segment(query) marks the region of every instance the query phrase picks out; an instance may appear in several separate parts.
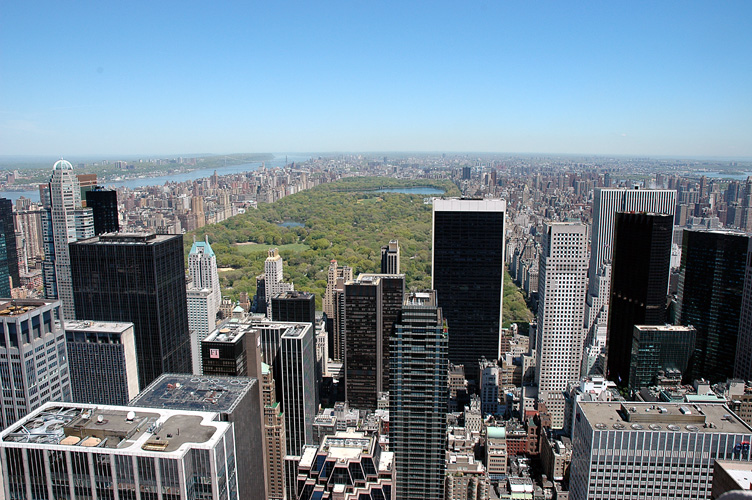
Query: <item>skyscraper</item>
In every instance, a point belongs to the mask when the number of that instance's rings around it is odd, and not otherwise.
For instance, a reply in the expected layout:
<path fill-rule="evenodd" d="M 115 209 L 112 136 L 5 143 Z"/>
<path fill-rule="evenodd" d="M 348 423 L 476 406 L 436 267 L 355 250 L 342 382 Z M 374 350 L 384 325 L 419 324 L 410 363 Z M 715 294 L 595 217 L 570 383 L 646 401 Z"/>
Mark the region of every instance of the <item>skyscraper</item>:
<path fill-rule="evenodd" d="M 100 186 L 98 186 L 93 189 L 85 192 L 86 206 L 92 208 L 93 214 L 94 231 L 95 235 L 119 231 L 119 226 L 117 196 L 117 191 L 113 190 L 107 190 Z"/>
<path fill-rule="evenodd" d="M 161 373 L 191 373 L 191 352 L 185 283 L 185 271 L 182 235 L 133 234 L 120 233 L 105 235 L 70 244 L 76 312 L 80 318 L 134 323 L 140 387 L 145 387 Z"/>
<path fill-rule="evenodd" d="M 736 350 L 736 355 L 734 369 L 734 377 L 746 380 L 752 380 L 752 238 L 748 246 L 747 257 L 745 267 L 745 275 L 740 317 L 739 326 L 739 332 Z"/>
<path fill-rule="evenodd" d="M 357 280 L 349 281 L 345 286 L 345 364 L 346 398 L 350 405 L 359 409 L 376 409 L 379 393 L 389 390 L 389 339 L 402 307 L 404 296 L 404 275 L 360 274 Z"/>
<path fill-rule="evenodd" d="M 191 280 L 186 292 L 188 304 L 188 320 L 191 333 L 192 367 L 194 374 L 202 374 L 201 342 L 215 329 L 217 316 L 222 300 L 215 254 L 210 246 L 207 235 L 205 241 L 194 241 L 188 258 L 189 272 Z"/>
<path fill-rule="evenodd" d="M 536 373 L 539 389 L 539 401 L 544 403 L 551 416 L 553 429 L 562 429 L 564 422 L 564 393 L 569 383 L 579 379 L 583 349 L 583 336 L 584 304 L 587 282 L 587 226 L 577 223 L 546 223 L 542 241 L 542 251 L 539 262 L 539 280 L 536 340 Z"/>
<path fill-rule="evenodd" d="M 214 300 L 218 309 L 221 302 L 221 292 L 217 267 L 216 256 L 208 241 L 208 235 L 205 235 L 205 241 L 194 241 L 189 256 L 189 272 L 193 288 L 200 289 L 208 289 L 214 293 Z"/>
<path fill-rule="evenodd" d="M 722 231 L 685 230 L 683 234 L 682 253 L 677 298 L 676 317 L 679 324 L 694 327 L 696 331 L 695 354 L 686 379 L 706 378 L 715 384 L 733 376 L 736 353 L 749 235 L 740 232 Z"/>
<path fill-rule="evenodd" d="M 71 401 L 71 389 L 65 338 L 60 322 L 61 306 L 59 301 L 21 299 L 12 301 L 4 300 L 0 305 L 0 383 L 4 396 L 0 401 L 0 427 L 4 428 L 36 409 L 48 401 Z"/>
<path fill-rule="evenodd" d="M 330 317 L 334 316 L 334 309 L 333 294 L 339 277 L 344 283 L 353 279 L 353 271 L 351 267 L 347 266 L 338 266 L 337 260 L 332 260 L 328 271 L 327 286 L 323 299 L 323 310 L 325 314 Z"/>
<path fill-rule="evenodd" d="M 345 283 L 353 279 L 353 269 L 347 266 L 338 266 L 336 260 L 331 260 L 328 272 L 327 285 L 322 302 L 323 311 L 327 317 L 327 329 L 330 335 L 329 341 L 331 357 L 336 361 L 343 361 L 344 357 L 344 289 Z"/>
<path fill-rule="evenodd" d="M 400 274 L 400 252 L 398 240 L 389 240 L 389 244 L 381 247 L 381 274 Z"/>
<path fill-rule="evenodd" d="M 612 258 L 615 217 L 617 212 L 644 212 L 674 215 L 676 208 L 676 190 L 656 190 L 613 188 L 595 188 L 594 193 L 590 260 L 588 274 L 589 278 L 586 305 L 586 345 L 590 346 L 598 342 L 598 338 L 607 336 L 608 310 L 610 297 L 611 277 L 610 269 Z"/>
<path fill-rule="evenodd" d="M 284 472 L 284 458 L 286 454 L 286 439 L 284 414 L 276 397 L 275 381 L 271 372 L 271 368 L 268 364 L 262 363 L 262 390 L 264 410 L 264 435 L 267 453 L 266 460 L 267 494 L 269 500 L 286 500 L 286 496 Z"/>
<path fill-rule="evenodd" d="M 407 294 L 405 298 L 400 317 L 390 338 L 390 367 L 392 374 L 389 393 L 390 403 L 390 419 L 389 436 L 390 449 L 395 455 L 397 498 L 404 500 L 440 499 L 444 497 L 445 462 L 447 421 L 448 334 L 434 291 Z"/>
<path fill-rule="evenodd" d="M 294 289 L 292 284 L 283 282 L 283 261 L 276 248 L 268 250 L 267 258 L 264 265 L 265 273 L 265 291 L 266 295 L 265 299 L 267 304 L 267 315 L 271 318 L 271 312 L 269 309 L 271 306 L 271 299 L 279 293 Z"/>
<path fill-rule="evenodd" d="M 285 430 L 287 439 L 286 446 L 288 455 L 300 456 L 304 445 L 312 443 L 313 433 L 313 422 L 317 410 L 316 406 L 315 367 L 316 360 L 315 349 L 314 328 L 308 323 L 291 324 L 282 334 L 280 352 L 278 359 L 281 370 L 283 402 L 283 409 L 285 413 Z"/>
<path fill-rule="evenodd" d="M 435 290 L 445 318 L 452 329 L 449 341 L 449 361 L 455 364 L 463 364 L 470 380 L 477 379 L 479 358 L 499 359 L 500 347 L 504 262 L 504 236 L 506 203 L 502 200 L 435 199 L 433 203 L 432 286 Z"/>
<path fill-rule="evenodd" d="M 133 324 L 129 322 L 118 323 L 97 321 L 65 321 L 65 332 L 73 402 L 97 404 L 125 405 L 139 393 L 137 362 Z"/>
<path fill-rule="evenodd" d="M 612 280 L 608 324 L 607 357 L 607 377 L 621 386 L 627 386 L 629 377 L 633 330 L 635 325 L 663 325 L 666 320 L 666 301 L 668 285 L 673 227 L 673 215 L 668 215 L 624 212 L 615 214 L 614 241 L 612 268 Z"/>
<path fill-rule="evenodd" d="M 4 236 L 7 261 L 7 269 L 8 275 L 12 281 L 12 287 L 20 287 L 20 279 L 18 262 L 18 258 L 12 200 L 0 198 L 0 223 Z M 4 295 L 3 296 L 8 297 L 11 295 Z"/>
<path fill-rule="evenodd" d="M 309 322 L 315 329 L 315 295 L 311 293 L 299 291 L 286 291 L 278 294 L 272 297 L 272 321 L 295 322 Z"/>
<path fill-rule="evenodd" d="M 666 373 L 673 370 L 685 373 L 689 362 L 694 351 L 696 331 L 692 326 L 668 325 L 635 325 L 632 337 L 631 358 L 629 367 L 628 386 L 631 391 L 637 391 L 642 388 L 657 385 L 657 379 L 660 371 Z"/>

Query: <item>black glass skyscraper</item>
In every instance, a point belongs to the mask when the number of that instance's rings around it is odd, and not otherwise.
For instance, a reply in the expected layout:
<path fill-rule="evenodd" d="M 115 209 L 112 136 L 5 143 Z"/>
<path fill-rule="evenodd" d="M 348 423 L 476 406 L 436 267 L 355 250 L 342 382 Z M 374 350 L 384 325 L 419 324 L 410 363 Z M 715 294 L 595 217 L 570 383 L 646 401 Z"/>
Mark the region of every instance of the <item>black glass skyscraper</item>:
<path fill-rule="evenodd" d="M 607 350 L 607 377 L 623 387 L 628 384 L 634 325 L 663 325 L 666 320 L 666 306 L 673 227 L 673 215 L 624 212 L 616 214 L 612 254 L 612 281 L 609 310 Z"/>
<path fill-rule="evenodd" d="M 103 233 L 118 232 L 119 228 L 117 196 L 117 191 L 113 190 L 106 190 L 100 187 L 96 187 L 95 189 L 86 191 L 86 205 L 93 209 L 93 218 L 95 235 L 99 235 Z"/>
<path fill-rule="evenodd" d="M 20 286 L 20 281 L 16 240 L 12 201 L 4 198 L 0 198 L 0 223 L 2 224 L 3 238 L 5 242 L 5 251 L 7 259 L 7 265 L 8 275 L 11 279 L 14 287 Z M 2 295 L 7 297 L 11 295 Z"/>
<path fill-rule="evenodd" d="M 77 317 L 89 320 L 126 321 L 134 323 L 140 388 L 144 388 L 162 373 L 190 373 L 192 368 L 185 281 L 185 268 L 182 235 L 127 234 L 101 236 L 71 243 L 70 248 L 74 299 Z"/>
<path fill-rule="evenodd" d="M 736 350 L 749 235 L 740 232 L 720 231 L 685 230 L 683 234 L 682 255 L 677 298 L 677 321 L 682 325 L 696 327 L 695 354 L 685 380 L 704 378 L 714 383 L 724 381 L 732 377 Z"/>
<path fill-rule="evenodd" d="M 433 244 L 432 285 L 437 294 L 437 299 L 452 330 L 449 340 L 449 361 L 455 364 L 463 364 L 469 380 L 477 378 L 479 358 L 498 359 L 501 327 L 502 297 L 504 266 L 504 217 L 507 204 L 501 200 L 450 200 L 434 200 L 433 211 Z"/>
<path fill-rule="evenodd" d="M 315 332 L 315 294 L 299 291 L 286 291 L 278 294 L 272 298 L 272 321 L 295 322 L 306 322 L 311 324 Z"/>

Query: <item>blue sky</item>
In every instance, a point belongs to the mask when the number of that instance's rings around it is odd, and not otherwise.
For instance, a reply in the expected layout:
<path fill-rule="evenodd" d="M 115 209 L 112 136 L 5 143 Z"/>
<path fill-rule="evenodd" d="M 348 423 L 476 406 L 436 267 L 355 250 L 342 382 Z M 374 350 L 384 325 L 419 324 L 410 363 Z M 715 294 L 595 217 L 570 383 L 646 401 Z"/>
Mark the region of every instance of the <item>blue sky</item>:
<path fill-rule="evenodd" d="M 465 151 L 752 157 L 752 2 L 604 2 L 440 2 L 170 2 L 17 2 L 5 1 L 0 12 L 0 154 L 42 155 L 356 151 Z"/>

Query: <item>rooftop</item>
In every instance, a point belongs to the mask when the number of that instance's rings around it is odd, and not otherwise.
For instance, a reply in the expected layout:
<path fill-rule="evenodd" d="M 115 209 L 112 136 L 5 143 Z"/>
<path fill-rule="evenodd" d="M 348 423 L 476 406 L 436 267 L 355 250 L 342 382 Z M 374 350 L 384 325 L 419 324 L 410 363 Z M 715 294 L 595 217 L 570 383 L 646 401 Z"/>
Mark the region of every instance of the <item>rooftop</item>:
<path fill-rule="evenodd" d="M 752 428 L 742 421 L 725 404 L 701 403 L 662 403 L 616 402 L 579 402 L 583 414 L 591 426 L 598 430 L 659 431 L 666 429 L 676 432 L 726 433 L 752 433 Z"/>
<path fill-rule="evenodd" d="M 120 406 L 103 406 L 57 402 L 46 404 L 0 434 L 0 443 L 24 443 L 46 448 L 61 446 L 69 448 L 82 447 L 92 447 L 123 450 L 132 448 L 147 452 L 183 454 L 188 446 L 207 444 L 211 447 L 230 424 L 214 421 L 216 414 L 211 412 L 192 412 Z"/>
<path fill-rule="evenodd" d="M 206 411 L 231 413 L 239 402 L 257 382 L 255 378 L 242 377 L 196 376 L 188 374 L 163 374 L 154 381 L 135 398 L 130 402 L 128 406 L 143 406 L 153 408 L 181 410 Z"/>
<path fill-rule="evenodd" d="M 747 490 L 752 489 L 752 462 L 729 461 L 721 460 L 715 460 L 716 467 L 722 468 L 742 489 Z"/>
<path fill-rule="evenodd" d="M 134 327 L 133 323 L 127 322 L 116 322 L 94 321 L 84 321 L 77 320 L 73 321 L 64 321 L 64 329 L 67 331 L 76 331 L 96 333 L 123 333 Z"/>
<path fill-rule="evenodd" d="M 55 301 L 50 301 L 34 299 L 15 299 L 11 300 L 6 300 L 0 303 L 0 316 L 14 316 L 21 315 L 54 302 Z"/>
<path fill-rule="evenodd" d="M 98 236 L 75 242 L 77 244 L 111 245 L 113 244 L 126 245 L 143 244 L 143 245 L 160 243 L 166 241 L 177 238 L 182 239 L 182 235 L 147 233 L 143 232 L 139 233 L 122 233 L 103 233 Z"/>

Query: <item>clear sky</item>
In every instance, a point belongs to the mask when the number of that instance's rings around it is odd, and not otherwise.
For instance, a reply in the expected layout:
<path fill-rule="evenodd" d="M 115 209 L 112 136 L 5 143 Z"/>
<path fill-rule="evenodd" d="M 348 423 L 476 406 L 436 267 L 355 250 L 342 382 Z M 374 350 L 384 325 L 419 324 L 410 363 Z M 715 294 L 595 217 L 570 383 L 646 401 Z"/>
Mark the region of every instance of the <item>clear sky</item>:
<path fill-rule="evenodd" d="M 0 7 L 0 154 L 44 155 L 358 151 L 467 151 L 752 157 L 752 1 L 631 1 L 329 1 L 317 2 L 251 1 L 236 2 L 148 1 L 6 1 Z"/>

